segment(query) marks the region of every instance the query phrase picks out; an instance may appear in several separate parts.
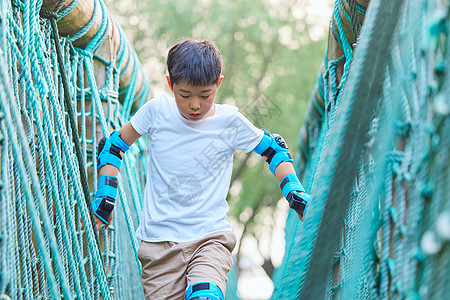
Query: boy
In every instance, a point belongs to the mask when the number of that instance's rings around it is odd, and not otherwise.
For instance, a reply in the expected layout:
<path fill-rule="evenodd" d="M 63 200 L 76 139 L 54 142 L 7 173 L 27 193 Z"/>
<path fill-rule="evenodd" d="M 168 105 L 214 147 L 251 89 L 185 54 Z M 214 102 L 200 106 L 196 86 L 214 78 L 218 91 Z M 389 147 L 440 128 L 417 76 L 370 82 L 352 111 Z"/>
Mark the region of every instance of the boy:
<path fill-rule="evenodd" d="M 255 128 L 234 106 L 214 104 L 215 97 L 223 79 L 221 54 L 212 41 L 186 39 L 176 44 L 170 49 L 167 60 L 168 75 L 166 79 L 174 97 L 160 96 L 148 102 L 118 131 L 113 132 L 99 149 L 98 167 L 99 171 L 99 184 L 93 205 L 98 228 L 103 223 L 109 224 L 117 192 L 118 174 L 123 153 L 142 135 L 150 134 L 150 156 L 141 222 L 135 235 L 142 241 L 138 251 L 138 257 L 142 264 L 142 282 L 146 299 L 205 299 L 215 300 L 224 299 L 228 271 L 232 268 L 232 253 L 236 239 L 227 220 L 228 207 L 226 199 L 231 177 L 233 152 L 238 149 L 248 152 L 252 150 L 261 155 L 268 161 L 270 169 L 279 180 L 283 194 L 302 219 L 310 198 L 305 192 L 294 171 L 291 157 L 281 136 L 271 134 L 267 131 Z"/>

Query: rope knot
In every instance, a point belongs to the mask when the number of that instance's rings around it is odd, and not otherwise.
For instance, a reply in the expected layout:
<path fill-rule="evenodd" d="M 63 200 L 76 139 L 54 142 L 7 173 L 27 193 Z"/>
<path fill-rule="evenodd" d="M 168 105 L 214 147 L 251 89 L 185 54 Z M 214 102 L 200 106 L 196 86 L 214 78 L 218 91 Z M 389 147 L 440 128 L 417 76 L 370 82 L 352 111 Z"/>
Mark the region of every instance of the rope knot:
<path fill-rule="evenodd" d="M 403 159 L 404 158 L 404 154 L 402 151 L 396 150 L 392 150 L 394 151 L 391 151 L 386 154 L 386 158 L 388 162 L 396 163 L 400 163 Z"/>
<path fill-rule="evenodd" d="M 84 56 L 89 58 L 93 58 L 93 53 L 90 51 L 76 47 L 75 50 Z"/>
<path fill-rule="evenodd" d="M 58 13 L 49 10 L 41 9 L 39 14 L 41 18 L 52 19 L 57 20 L 59 16 Z"/>

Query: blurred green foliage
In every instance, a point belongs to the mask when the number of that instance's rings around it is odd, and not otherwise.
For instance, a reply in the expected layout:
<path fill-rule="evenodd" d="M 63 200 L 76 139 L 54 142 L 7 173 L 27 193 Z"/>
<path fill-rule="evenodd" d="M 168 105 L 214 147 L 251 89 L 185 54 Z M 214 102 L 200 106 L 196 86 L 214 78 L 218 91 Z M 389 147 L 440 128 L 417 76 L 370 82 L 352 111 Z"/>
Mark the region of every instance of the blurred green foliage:
<path fill-rule="evenodd" d="M 282 135 L 290 147 L 291 154 L 295 157 L 299 129 L 303 123 L 309 97 L 315 83 L 326 45 L 327 28 L 323 29 L 320 36 L 314 36 L 318 25 L 304 11 L 311 1 L 249 1 L 245 0 L 199 1 L 195 2 L 168 0 L 162 2 L 156 1 L 138 1 L 108 0 L 106 3 L 113 15 L 123 27 L 145 67 L 153 85 L 169 92 L 165 84 L 165 60 L 169 47 L 182 37 L 205 38 L 213 40 L 222 52 L 224 64 L 223 73 L 225 77 L 217 97 L 217 102 L 235 104 L 257 126 Z M 234 183 L 229 199 L 230 205 L 230 216 L 243 223 L 255 221 L 254 215 L 263 207 L 275 207 L 282 195 L 276 178 L 271 174 L 265 161 L 255 154 L 235 153 L 235 175 L 240 174 Z M 246 233 L 253 234 L 252 227 L 248 225 Z M 245 209 L 247 217 L 239 218 Z M 325 20 L 315 20 L 322 24 Z M 250 167 L 241 168 L 243 164 Z"/>

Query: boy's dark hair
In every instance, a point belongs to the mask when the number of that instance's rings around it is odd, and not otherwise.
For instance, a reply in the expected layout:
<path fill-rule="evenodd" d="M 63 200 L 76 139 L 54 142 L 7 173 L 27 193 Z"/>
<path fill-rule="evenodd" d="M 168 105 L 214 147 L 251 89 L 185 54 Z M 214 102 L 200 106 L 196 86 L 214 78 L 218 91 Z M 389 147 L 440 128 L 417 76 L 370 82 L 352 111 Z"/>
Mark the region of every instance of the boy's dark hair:
<path fill-rule="evenodd" d="M 216 45 L 211 40 L 196 40 L 188 38 L 180 41 L 173 46 L 169 51 L 167 59 L 167 66 L 172 86 L 182 80 L 188 84 L 194 86 L 205 86 L 218 83 L 222 70 L 222 57 L 220 52 Z"/>

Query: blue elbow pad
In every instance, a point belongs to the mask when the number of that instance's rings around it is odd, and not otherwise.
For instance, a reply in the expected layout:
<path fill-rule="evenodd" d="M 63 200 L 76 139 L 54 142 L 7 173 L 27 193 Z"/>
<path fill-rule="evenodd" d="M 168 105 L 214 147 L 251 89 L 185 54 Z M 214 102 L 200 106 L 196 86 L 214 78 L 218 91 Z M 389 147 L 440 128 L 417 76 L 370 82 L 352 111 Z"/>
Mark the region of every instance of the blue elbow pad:
<path fill-rule="evenodd" d="M 122 140 L 118 131 L 116 130 L 111 134 L 109 138 L 102 138 L 99 143 L 99 152 L 97 164 L 97 169 L 100 170 L 104 165 L 109 164 L 114 166 L 120 170 L 122 158 L 120 151 L 126 152 L 131 146 L 127 144 Z"/>
<path fill-rule="evenodd" d="M 260 143 L 252 150 L 256 153 L 260 155 L 269 148 L 272 143 L 272 136 L 269 131 L 265 130 L 266 129 L 261 129 L 264 133 L 264 134 Z"/>
<path fill-rule="evenodd" d="M 293 162 L 292 157 L 288 150 L 286 143 L 280 135 L 276 134 L 271 134 L 268 130 L 262 129 L 264 133 L 263 137 L 261 141 L 253 150 L 256 153 L 262 156 L 266 156 L 270 171 L 275 175 L 275 170 L 280 163 L 285 162 Z"/>

